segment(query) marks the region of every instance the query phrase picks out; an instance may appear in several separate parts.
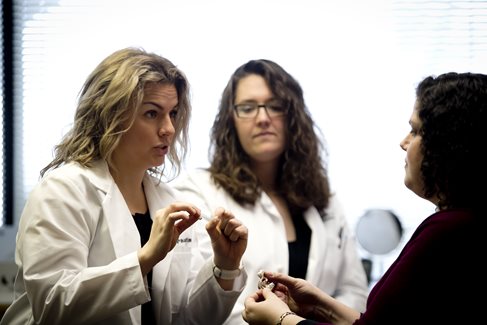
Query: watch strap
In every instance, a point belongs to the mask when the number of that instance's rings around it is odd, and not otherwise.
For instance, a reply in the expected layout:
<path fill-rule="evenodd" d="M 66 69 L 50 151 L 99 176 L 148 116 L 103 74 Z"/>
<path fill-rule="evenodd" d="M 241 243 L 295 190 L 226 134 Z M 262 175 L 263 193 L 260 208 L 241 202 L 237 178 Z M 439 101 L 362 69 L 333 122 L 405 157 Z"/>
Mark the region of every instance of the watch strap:
<path fill-rule="evenodd" d="M 241 273 L 241 268 L 240 268 L 233 270 L 229 270 L 221 269 L 215 265 L 213 267 L 213 273 L 215 277 L 225 280 L 232 280 L 238 277 Z"/>

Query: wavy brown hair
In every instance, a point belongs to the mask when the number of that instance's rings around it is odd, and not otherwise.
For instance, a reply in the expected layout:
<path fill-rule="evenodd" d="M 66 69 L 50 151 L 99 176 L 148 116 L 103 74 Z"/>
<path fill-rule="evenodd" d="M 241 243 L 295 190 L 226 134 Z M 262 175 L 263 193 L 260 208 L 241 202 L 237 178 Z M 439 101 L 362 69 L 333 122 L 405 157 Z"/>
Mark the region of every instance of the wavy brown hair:
<path fill-rule="evenodd" d="M 87 167 L 96 160 L 104 159 L 112 167 L 112 154 L 119 142 L 121 137 L 131 126 L 135 118 L 137 109 L 142 103 L 146 83 L 173 84 L 178 92 L 178 113 L 174 125 L 175 129 L 174 144 L 167 155 L 175 176 L 179 173 L 182 161 L 187 153 L 188 137 L 188 127 L 191 109 L 189 97 L 189 84 L 184 74 L 170 61 L 156 54 L 137 48 L 126 48 L 113 53 L 103 60 L 88 77 L 80 92 L 73 125 L 54 150 L 54 159 L 40 171 L 41 177 L 48 171 L 68 162 L 74 161 Z M 162 177 L 164 169 L 162 166 L 149 169 L 152 174 Z"/>
<path fill-rule="evenodd" d="M 439 197 L 438 205 L 440 209 L 457 208 L 485 209 L 485 199 L 487 195 L 487 158 L 485 152 L 485 147 L 487 140 L 487 75 L 470 73 L 458 73 L 450 72 L 435 77 L 431 76 L 420 82 L 416 90 L 418 115 L 421 122 L 419 133 L 421 137 L 423 158 L 421 168 L 424 185 L 424 194 L 426 198 Z"/>
<path fill-rule="evenodd" d="M 263 77 L 275 98 L 280 100 L 287 104 L 288 112 L 286 116 L 287 130 L 286 148 L 281 158 L 278 174 L 277 184 L 279 193 L 286 199 L 291 208 L 297 208 L 301 210 L 314 206 L 323 214 L 328 205 L 330 190 L 326 166 L 324 145 L 317 136 L 319 129 L 315 124 L 305 104 L 302 89 L 298 82 L 278 64 L 269 60 L 250 60 L 238 68 L 233 74 L 223 92 L 218 113 L 214 121 L 211 132 L 209 156 L 210 164 L 209 170 L 215 183 L 225 189 L 238 203 L 253 205 L 261 194 L 262 189 L 256 176 L 250 167 L 250 158 L 240 144 L 234 122 L 234 103 L 238 81 L 252 73 Z"/>

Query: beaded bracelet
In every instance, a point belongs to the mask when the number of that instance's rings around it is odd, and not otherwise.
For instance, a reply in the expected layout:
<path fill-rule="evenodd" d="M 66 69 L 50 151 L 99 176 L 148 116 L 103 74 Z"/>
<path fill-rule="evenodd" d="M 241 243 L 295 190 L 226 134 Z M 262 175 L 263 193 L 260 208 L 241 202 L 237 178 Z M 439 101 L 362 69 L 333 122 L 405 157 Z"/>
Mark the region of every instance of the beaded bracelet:
<path fill-rule="evenodd" d="M 297 314 L 291 311 L 287 311 L 282 314 L 281 315 L 277 323 L 275 324 L 277 325 L 281 325 L 283 320 L 284 320 L 284 318 L 290 315 L 295 315 Z"/>

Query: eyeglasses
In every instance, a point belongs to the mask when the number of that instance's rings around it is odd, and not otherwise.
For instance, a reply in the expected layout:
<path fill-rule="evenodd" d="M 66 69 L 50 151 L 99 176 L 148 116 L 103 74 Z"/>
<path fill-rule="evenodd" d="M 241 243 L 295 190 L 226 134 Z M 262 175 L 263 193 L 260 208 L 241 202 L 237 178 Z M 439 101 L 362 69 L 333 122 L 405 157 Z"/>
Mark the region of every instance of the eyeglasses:
<path fill-rule="evenodd" d="M 255 102 L 249 102 L 233 105 L 235 110 L 238 118 L 247 119 L 253 119 L 258 115 L 260 108 L 264 108 L 269 117 L 279 117 L 284 116 L 287 112 L 287 106 L 283 102 L 277 101 L 273 101 L 263 104 L 258 104 Z"/>

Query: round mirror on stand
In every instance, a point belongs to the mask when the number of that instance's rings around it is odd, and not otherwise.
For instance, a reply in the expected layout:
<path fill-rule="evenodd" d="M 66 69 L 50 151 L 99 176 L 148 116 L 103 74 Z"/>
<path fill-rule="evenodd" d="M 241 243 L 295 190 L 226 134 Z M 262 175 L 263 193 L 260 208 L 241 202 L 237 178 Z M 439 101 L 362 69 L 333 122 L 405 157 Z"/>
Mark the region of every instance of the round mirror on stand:
<path fill-rule="evenodd" d="M 399 244 L 403 235 L 403 229 L 400 220 L 392 211 L 383 209 L 369 209 L 359 219 L 356 226 L 356 237 L 359 244 L 370 256 L 370 258 L 363 258 L 362 262 L 366 271 L 369 283 L 377 280 L 383 273 L 383 256 L 393 251 Z M 378 276 L 373 276 L 377 273 L 373 272 L 375 263 L 379 265 Z"/>

